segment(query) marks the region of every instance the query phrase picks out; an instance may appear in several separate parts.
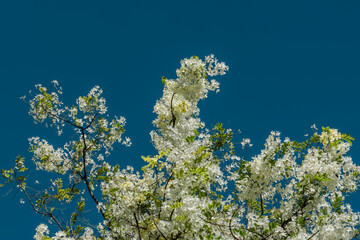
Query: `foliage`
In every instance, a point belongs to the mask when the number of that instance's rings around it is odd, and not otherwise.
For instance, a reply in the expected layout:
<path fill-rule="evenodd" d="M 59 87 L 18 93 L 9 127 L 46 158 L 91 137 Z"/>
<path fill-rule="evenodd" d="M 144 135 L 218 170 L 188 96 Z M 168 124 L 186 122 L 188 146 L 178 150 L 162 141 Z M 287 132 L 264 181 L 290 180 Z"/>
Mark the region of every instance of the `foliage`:
<path fill-rule="evenodd" d="M 360 169 L 347 154 L 354 138 L 327 127 L 319 133 L 315 132 L 310 138 L 302 142 L 293 141 L 288 138 L 281 140 L 279 132 L 271 132 L 261 153 L 248 160 L 237 156 L 232 141 L 234 132 L 218 124 L 209 131 L 199 117 L 198 101 L 207 97 L 209 91 L 219 91 L 219 82 L 208 78 L 218 75 L 224 75 L 229 68 L 211 55 L 202 60 L 197 57 L 182 60 L 175 79 L 162 78 L 164 88 L 163 95 L 153 108 L 158 117 L 152 122 L 157 130 L 150 133 L 153 144 L 158 152 L 156 156 L 142 156 L 145 164 L 139 173 L 131 167 L 112 166 L 104 159 L 109 156 L 115 141 L 129 146 L 131 142 L 129 138 L 123 137 L 125 122 L 124 117 L 116 117 L 112 120 L 107 120 L 105 99 L 101 97 L 102 90 L 96 85 L 87 96 L 79 97 L 73 107 L 64 106 L 60 99 L 62 91 L 57 82 L 53 81 L 55 91 L 51 92 L 45 87 L 36 84 L 38 93 L 29 100 L 30 114 L 36 122 L 45 122 L 56 128 L 60 136 L 64 126 L 69 125 L 74 131 L 75 137 L 56 150 L 48 141 L 35 137 L 29 139 L 32 158 L 37 170 L 49 172 L 53 179 L 49 188 L 38 189 L 28 184 L 28 174 L 24 158 L 20 156 L 16 159 L 15 168 L 0 171 L 5 180 L 2 186 L 13 183 L 23 192 L 34 211 L 50 219 L 59 230 L 51 234 L 47 225 L 41 223 L 36 229 L 35 239 L 156 239 L 160 240 L 193 239 L 350 239 L 358 235 L 359 216 L 345 201 L 346 195 L 357 190 Z M 95 204 L 102 219 L 95 226 L 86 221 L 89 199 Z M 244 149 L 251 146 L 249 139 L 244 139 L 241 143 Z M 64 205 L 69 213 L 66 219 L 62 213 Z"/>

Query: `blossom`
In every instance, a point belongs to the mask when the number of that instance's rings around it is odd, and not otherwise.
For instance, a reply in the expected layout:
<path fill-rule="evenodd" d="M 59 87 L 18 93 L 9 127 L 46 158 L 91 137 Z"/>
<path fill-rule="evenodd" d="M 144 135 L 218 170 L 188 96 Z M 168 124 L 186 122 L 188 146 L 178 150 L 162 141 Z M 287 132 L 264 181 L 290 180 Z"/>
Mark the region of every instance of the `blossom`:
<path fill-rule="evenodd" d="M 253 144 L 251 144 L 251 140 L 247 138 L 245 139 L 243 139 L 241 143 L 243 150 L 246 146 L 247 144 L 250 148 Z"/>
<path fill-rule="evenodd" d="M 209 130 L 200 117 L 199 101 L 207 98 L 210 92 L 219 90 L 220 83 L 211 77 L 224 75 L 229 68 L 211 54 L 202 60 L 195 56 L 181 60 L 175 79 L 162 78 L 164 86 L 163 93 L 153 108 L 157 118 L 153 121 L 155 128 L 150 134 L 152 142 L 158 153 L 152 156 L 142 156 L 145 165 L 138 172 L 131 166 L 111 165 L 107 159 L 116 142 L 130 147 L 131 143 L 130 137 L 124 137 L 126 118 L 120 117 L 108 118 L 106 102 L 98 85 L 92 88 L 86 96 L 80 96 L 73 107 L 64 106 L 60 99 L 62 90 L 57 80 L 53 81 L 53 90 L 39 84 L 35 86 L 38 92 L 30 101 L 30 114 L 36 122 L 45 122 L 61 133 L 65 124 L 71 126 L 75 136 L 61 147 L 56 147 L 46 140 L 35 137 L 29 139 L 32 158 L 38 170 L 50 172 L 55 176 L 48 188 L 28 194 L 33 189 L 26 185 L 27 175 L 19 175 L 25 171 L 24 158 L 18 157 L 14 169 L 0 171 L 7 183 L 15 182 L 35 210 L 49 219 L 59 230 L 50 233 L 48 226 L 42 223 L 37 227 L 34 239 L 75 240 L 93 240 L 99 236 L 103 239 L 264 239 L 351 239 L 356 236 L 359 225 L 359 214 L 344 202 L 347 194 L 357 190 L 360 176 L 360 169 L 348 154 L 353 138 L 329 127 L 323 128 L 321 134 L 315 133 L 302 142 L 285 138 L 277 131 L 271 131 L 259 153 L 248 159 L 243 159 L 235 154 L 235 148 L 232 142 L 233 130 L 224 128 L 221 123 Z M 97 210 L 91 212 L 99 215 L 101 219 L 94 217 L 95 224 L 77 220 L 89 212 L 88 199 Z M 62 215 L 65 206 L 74 207 L 68 220 L 59 221 L 57 217 Z M 241 145 L 243 149 L 252 146 L 250 138 L 242 138 Z M 317 130 L 315 124 L 310 128 Z"/>

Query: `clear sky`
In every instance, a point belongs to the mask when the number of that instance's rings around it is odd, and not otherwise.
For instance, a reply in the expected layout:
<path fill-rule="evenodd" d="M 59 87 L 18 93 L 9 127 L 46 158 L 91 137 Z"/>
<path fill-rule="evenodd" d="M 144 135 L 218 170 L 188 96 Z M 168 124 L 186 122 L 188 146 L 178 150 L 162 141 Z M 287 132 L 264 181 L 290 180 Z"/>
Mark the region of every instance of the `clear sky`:
<path fill-rule="evenodd" d="M 203 57 L 212 53 L 230 66 L 229 74 L 219 78 L 221 91 L 217 94 L 210 94 L 208 99 L 201 103 L 200 115 L 209 128 L 217 122 L 223 122 L 226 128 L 241 129 L 243 137 L 251 138 L 254 145 L 251 153 L 258 154 L 270 130 L 277 130 L 294 140 L 303 140 L 306 133 L 311 133 L 310 126 L 315 123 L 319 126 L 329 126 L 352 135 L 356 140 L 350 153 L 356 163 L 360 165 L 360 114 L 359 110 L 360 48 L 360 1 L 294 1 L 192 0 L 176 1 L 162 0 L 142 1 L 134 0 L 110 1 L 78 0 L 15 0 L 0 2 L 0 26 L 1 134 L 1 153 L 0 168 L 11 168 L 18 153 L 25 156 L 31 165 L 27 139 L 32 136 L 39 136 L 55 143 L 60 143 L 53 130 L 34 124 L 27 112 L 29 107 L 18 99 L 37 83 L 48 84 L 55 79 L 63 86 L 65 103 L 72 104 L 78 95 L 85 95 L 95 85 L 101 85 L 111 113 L 124 116 L 127 120 L 126 135 L 132 138 L 134 144 L 129 149 L 118 145 L 111 159 L 122 166 L 133 165 L 139 169 L 142 163 L 140 156 L 154 153 L 149 134 L 153 128 L 150 122 L 156 117 L 152 112 L 153 106 L 162 93 L 161 75 L 173 79 L 181 59 L 195 55 Z M 14 191 L 0 201 L 0 239 L 19 240 L 32 239 L 36 226 L 42 222 L 42 218 L 31 211 L 29 203 L 20 204 L 21 193 Z M 350 198 L 353 208 L 360 212 L 359 196 L 359 192 Z"/>

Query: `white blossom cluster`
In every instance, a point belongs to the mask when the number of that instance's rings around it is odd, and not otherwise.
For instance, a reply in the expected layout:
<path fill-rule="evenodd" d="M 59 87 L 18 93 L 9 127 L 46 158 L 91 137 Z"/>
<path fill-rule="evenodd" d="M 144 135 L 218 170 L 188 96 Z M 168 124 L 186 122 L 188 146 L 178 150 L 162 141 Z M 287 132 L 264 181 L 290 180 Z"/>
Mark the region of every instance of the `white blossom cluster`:
<path fill-rule="evenodd" d="M 49 144 L 46 140 L 42 140 L 38 137 L 33 137 L 29 139 L 30 148 L 33 153 L 33 158 L 38 169 L 44 170 L 49 172 L 53 171 L 57 171 L 63 173 L 67 171 L 71 165 L 71 161 L 69 158 L 69 153 L 65 152 L 63 148 L 59 148 L 55 150 L 53 146 Z"/>
<path fill-rule="evenodd" d="M 62 108 L 63 102 L 60 101 L 59 97 L 62 93 L 62 90 L 57 81 L 53 79 L 52 83 L 54 84 L 55 91 L 48 93 L 47 91 L 48 89 L 40 84 L 35 85 L 35 87 L 40 93 L 35 96 L 34 98 L 29 101 L 30 109 L 29 113 L 34 119 L 35 123 L 42 122 L 49 117 L 50 119 L 50 125 L 56 127 L 60 136 L 62 132 L 61 128 L 64 126 L 64 122 L 60 119 L 53 116 L 60 116 L 66 111 Z M 21 98 L 25 100 L 25 96 Z M 30 93 L 31 95 L 31 90 Z"/>
<path fill-rule="evenodd" d="M 76 168 L 80 168 L 84 164 L 81 159 L 85 160 L 88 166 L 92 165 L 92 171 L 96 168 L 96 159 L 103 159 L 102 150 L 108 156 L 115 142 L 119 142 L 130 147 L 131 141 L 128 137 L 122 138 L 126 121 L 124 117 L 116 117 L 110 122 L 102 116 L 107 112 L 107 108 L 105 104 L 105 99 L 101 97 L 102 91 L 97 85 L 92 89 L 87 96 L 82 96 L 77 99 L 77 106 L 67 107 L 69 106 L 62 107 L 63 103 L 59 99 L 58 93 L 62 93 L 57 88 L 57 92 L 47 93 L 47 89 L 39 84 L 35 87 L 41 92 L 29 101 L 30 105 L 30 114 L 36 121 L 41 122 L 49 119 L 51 124 L 57 127 L 59 134 L 66 123 L 73 127 L 78 136 L 78 140 L 66 143 L 63 148 L 54 149 L 54 147 L 45 140 L 42 140 L 38 137 L 33 137 L 29 139 L 31 151 L 33 152 L 33 159 L 36 163 L 37 167 L 42 170 L 59 172 L 64 174 L 69 170 L 73 172 Z M 53 81 L 55 86 L 59 89 L 57 81 Z M 84 147 L 86 151 L 86 156 L 84 156 Z"/>
<path fill-rule="evenodd" d="M 49 239 L 58 240 L 76 240 L 72 237 L 68 237 L 66 233 L 67 232 L 61 231 L 57 232 L 54 237 L 51 238 L 47 236 L 49 233 L 48 226 L 44 224 L 40 224 L 36 229 L 36 233 L 34 237 L 35 240 L 45 240 Z M 91 228 L 87 227 L 86 229 L 85 227 L 84 233 L 78 238 L 76 238 L 76 239 L 81 240 L 93 240 L 94 238 L 93 231 Z"/>
<path fill-rule="evenodd" d="M 202 195 L 211 192 L 211 186 L 217 185 L 218 191 L 225 190 L 226 181 L 221 170 L 210 150 L 211 143 L 209 131 L 197 132 L 205 126 L 198 117 L 199 110 L 196 105 L 200 99 L 206 98 L 208 92 L 218 89 L 219 84 L 214 80 L 208 81 L 208 75 L 225 74 L 227 67 L 224 63 L 220 63 L 211 56 L 204 62 L 196 57 L 181 60 L 181 68 L 177 70 L 178 78 L 174 80 L 164 79 L 164 90 L 163 97 L 155 104 L 154 111 L 158 116 L 154 121 L 154 125 L 158 127 L 158 131 L 150 132 L 153 142 L 160 155 L 153 157 L 143 157 L 149 165 L 144 170 L 142 175 L 133 173 L 132 170 L 108 173 L 111 180 L 102 184 L 102 193 L 110 198 L 110 203 L 107 207 L 107 211 L 111 217 L 109 221 L 114 224 L 107 234 L 108 238 L 119 239 L 139 239 L 137 228 L 139 228 L 143 239 L 165 238 L 178 236 L 185 239 L 198 239 L 199 235 L 198 231 L 205 231 L 206 227 L 201 209 L 208 209 L 213 200 Z M 143 214 L 138 210 L 143 207 Z M 195 230 L 188 231 L 189 226 Z M 147 231 L 140 230 L 145 227 Z"/>
<path fill-rule="evenodd" d="M 326 145 L 333 143 L 338 140 L 341 139 L 341 133 L 339 133 L 337 129 L 329 129 L 329 131 L 323 131 L 321 135 L 320 136 L 320 141 L 324 146 L 328 146 Z"/>
<path fill-rule="evenodd" d="M 269 231 L 272 222 L 275 223 L 280 220 L 281 224 L 274 229 L 269 239 L 286 239 L 293 234 L 293 239 L 352 239 L 357 232 L 357 228 L 359 224 L 359 213 L 353 213 L 350 205 L 342 203 L 346 193 L 356 191 L 359 179 L 359 167 L 354 164 L 350 157 L 344 156 L 349 151 L 350 143 L 342 141 L 330 148 L 309 147 L 302 157 L 296 151 L 299 146 L 291 143 L 288 138 L 282 143 L 279 132 L 272 132 L 266 142 L 264 150 L 250 161 L 242 163 L 240 178 L 237 172 L 233 173 L 232 179 L 236 179 L 237 196 L 241 201 L 250 203 L 251 208 L 244 209 L 247 213 L 246 217 L 248 224 L 244 225 L 240 220 L 239 224 L 243 224 L 243 228 L 264 229 L 259 232 Z M 318 142 L 326 146 L 330 142 L 322 140 L 331 138 L 323 131 L 320 135 L 314 135 L 314 139 L 319 138 Z M 331 134 L 336 133 L 337 138 L 332 138 L 336 140 L 341 138 L 336 129 L 329 129 Z M 249 239 L 256 238 L 259 233 L 249 233 Z"/>
<path fill-rule="evenodd" d="M 58 90 L 52 93 L 40 85 L 35 86 L 41 92 L 30 101 L 30 113 L 38 123 L 48 120 L 61 132 L 64 123 L 72 126 L 78 136 L 57 150 L 45 140 L 35 137 L 29 139 L 34 161 L 38 169 L 62 174 L 69 177 L 69 188 L 65 188 L 65 183 L 61 178 L 53 181 L 54 193 L 46 192 L 33 207 L 56 223 L 60 230 L 51 235 L 47 225 L 40 224 L 33 239 L 80 240 L 100 239 L 113 240 L 123 239 L 172 240 L 179 239 L 196 240 L 213 239 L 270 240 L 293 239 L 303 240 L 312 239 L 352 239 L 359 234 L 359 213 L 353 212 L 351 206 L 345 203 L 345 196 L 357 190 L 360 174 L 360 169 L 347 154 L 353 138 L 328 127 L 301 142 L 293 141 L 288 138 L 282 139 L 279 132 L 273 131 L 266 140 L 263 151 L 249 160 L 236 154 L 232 141 L 233 131 L 218 124 L 210 131 L 199 118 L 198 102 L 208 96 L 209 91 L 219 91 L 219 83 L 210 77 L 226 74 L 228 67 L 211 55 L 202 60 L 195 56 L 181 61 L 181 67 L 176 71 L 177 79 L 163 78 L 164 89 L 162 97 L 155 104 L 154 111 L 157 116 L 153 123 L 157 129 L 149 134 L 158 153 L 154 156 L 141 156 L 146 163 L 139 173 L 130 167 L 111 166 L 106 160 L 116 141 L 128 146 L 132 143 L 129 138 L 122 138 L 126 118 L 120 117 L 110 121 L 104 115 L 107 110 L 101 89 L 97 86 L 91 90 L 87 96 L 79 97 L 76 106 L 63 108 L 58 96 L 61 92 L 57 82 L 53 82 Z M 94 224 L 75 227 L 78 218 L 84 214 L 86 196 L 94 202 L 102 220 Z M 78 200 L 70 220 L 64 224 L 55 217 L 56 207 L 49 211 L 47 206 L 56 200 L 62 203 Z M 17 161 L 18 167 L 12 171 L 3 171 L 2 175 L 9 180 L 11 172 L 25 171 L 23 159 L 19 157 Z M 16 182 L 26 194 L 25 180 L 15 174 Z M 241 140 L 242 152 L 252 145 L 250 139 Z M 313 129 L 318 130 L 314 124 Z"/>

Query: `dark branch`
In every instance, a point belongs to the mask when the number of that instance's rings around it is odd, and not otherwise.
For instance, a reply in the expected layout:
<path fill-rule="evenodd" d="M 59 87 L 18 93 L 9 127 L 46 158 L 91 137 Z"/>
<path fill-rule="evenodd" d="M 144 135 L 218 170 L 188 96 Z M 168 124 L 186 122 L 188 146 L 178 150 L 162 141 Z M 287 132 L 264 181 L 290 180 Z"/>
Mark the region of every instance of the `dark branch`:
<path fill-rule="evenodd" d="M 171 100 L 170 106 L 172 117 L 171 121 L 168 123 L 173 125 L 171 126 L 174 127 L 175 127 L 176 120 L 176 116 L 174 115 L 173 108 L 173 100 L 175 93 L 173 93 Z"/>
<path fill-rule="evenodd" d="M 133 214 L 135 219 L 138 233 L 139 237 L 139 240 L 142 240 L 140 229 L 139 225 L 138 220 L 135 213 Z"/>

